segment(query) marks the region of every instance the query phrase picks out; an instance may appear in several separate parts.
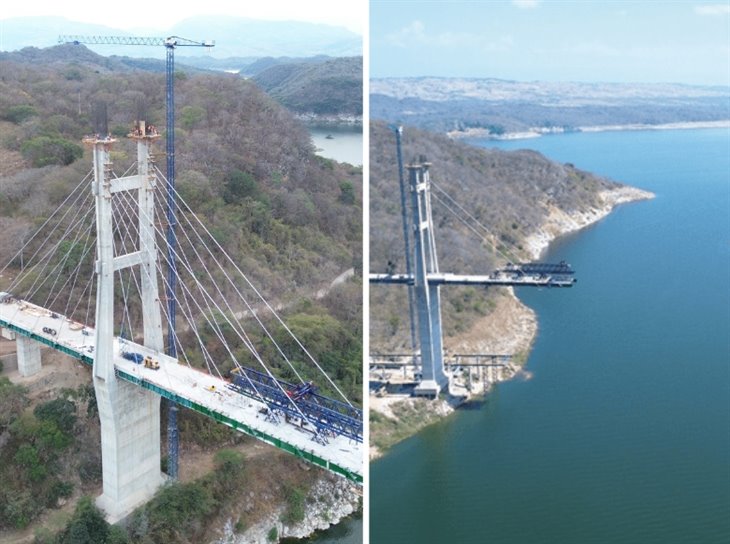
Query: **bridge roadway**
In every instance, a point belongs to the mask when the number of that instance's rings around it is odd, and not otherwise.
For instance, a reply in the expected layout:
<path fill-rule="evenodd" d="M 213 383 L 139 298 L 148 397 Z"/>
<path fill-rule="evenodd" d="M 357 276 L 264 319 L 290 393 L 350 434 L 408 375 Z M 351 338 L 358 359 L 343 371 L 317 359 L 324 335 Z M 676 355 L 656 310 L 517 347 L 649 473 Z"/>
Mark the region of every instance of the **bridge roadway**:
<path fill-rule="evenodd" d="M 147 389 L 222 423 L 358 483 L 363 483 L 363 444 L 341 436 L 331 437 L 325 446 L 313 440 L 311 432 L 281 418 L 278 423 L 271 422 L 261 413 L 267 406 L 262 402 L 227 389 L 228 382 L 182 364 L 175 359 L 132 342 L 115 338 L 115 369 L 118 377 Z M 93 366 L 95 330 L 27 302 L 13 300 L 0 303 L 0 326 L 32 339 L 77 359 L 86 364 Z M 160 370 L 149 369 L 121 357 L 122 341 L 128 351 L 151 356 L 160 363 Z M 53 329 L 57 334 L 44 333 L 43 328 Z"/>
<path fill-rule="evenodd" d="M 549 274 L 520 274 L 498 271 L 489 275 L 464 275 L 449 273 L 427 273 L 427 280 L 430 285 L 469 285 L 492 286 L 522 286 L 545 287 L 572 287 L 576 280 L 569 275 Z M 399 284 L 414 285 L 415 279 L 413 275 L 403 274 L 382 274 L 370 273 L 369 282 L 375 284 Z"/>

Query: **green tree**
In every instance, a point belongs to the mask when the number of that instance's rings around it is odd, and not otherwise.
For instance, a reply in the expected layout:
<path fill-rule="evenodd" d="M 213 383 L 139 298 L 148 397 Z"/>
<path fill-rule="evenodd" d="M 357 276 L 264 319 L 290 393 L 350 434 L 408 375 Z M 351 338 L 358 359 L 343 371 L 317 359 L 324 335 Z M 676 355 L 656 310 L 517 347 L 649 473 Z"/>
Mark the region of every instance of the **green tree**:
<path fill-rule="evenodd" d="M 204 524 L 204 520 L 214 511 L 217 503 L 210 490 L 199 481 L 189 483 L 174 483 L 165 487 L 145 506 L 144 510 L 137 512 L 128 529 L 131 534 L 143 536 L 142 542 L 177 542 L 180 534 L 188 535 L 192 541 L 197 541 L 194 537 L 198 536 Z"/>
<path fill-rule="evenodd" d="M 251 174 L 235 169 L 228 173 L 225 179 L 225 188 L 223 196 L 226 203 L 240 202 L 243 198 L 248 197 L 257 200 L 260 195 L 260 191 L 254 178 Z"/>
<path fill-rule="evenodd" d="M 26 469 L 29 478 L 31 482 L 38 482 L 44 480 L 47 475 L 47 469 L 45 463 L 43 463 L 36 447 L 30 444 L 22 444 L 18 449 L 13 459 L 16 464 Z"/>
<path fill-rule="evenodd" d="M 83 149 L 78 145 L 70 141 L 58 136 L 39 136 L 24 142 L 21 146 L 21 152 L 24 157 L 32 163 L 34 167 L 41 167 L 51 165 L 68 165 L 72 163 L 77 159 L 83 156 Z"/>
<path fill-rule="evenodd" d="M 34 414 L 39 420 L 53 422 L 59 430 L 65 433 L 71 433 L 77 418 L 76 413 L 76 406 L 72 401 L 62 398 L 58 398 L 39 405 L 34 410 Z"/>
<path fill-rule="evenodd" d="M 66 527 L 59 535 L 57 540 L 58 544 L 109 544 L 113 543 L 118 544 L 128 542 L 126 535 L 120 534 L 118 530 L 112 531 L 102 512 L 95 506 L 90 497 L 82 497 L 77 505 L 73 515 Z M 113 536 L 113 540 L 109 537 Z"/>
<path fill-rule="evenodd" d="M 17 105 L 8 107 L 2 114 L 1 118 L 15 124 L 19 124 L 31 117 L 39 114 L 33 106 L 25 104 L 27 105 Z"/>
<path fill-rule="evenodd" d="M 351 205 L 355 204 L 356 198 L 354 187 L 353 183 L 349 181 L 342 181 L 340 184 L 340 189 L 341 193 L 339 199 L 344 204 Z"/>
<path fill-rule="evenodd" d="M 198 106 L 187 105 L 183 107 L 180 113 L 180 120 L 181 126 L 187 130 L 192 130 L 198 126 L 205 116 L 205 110 Z"/>

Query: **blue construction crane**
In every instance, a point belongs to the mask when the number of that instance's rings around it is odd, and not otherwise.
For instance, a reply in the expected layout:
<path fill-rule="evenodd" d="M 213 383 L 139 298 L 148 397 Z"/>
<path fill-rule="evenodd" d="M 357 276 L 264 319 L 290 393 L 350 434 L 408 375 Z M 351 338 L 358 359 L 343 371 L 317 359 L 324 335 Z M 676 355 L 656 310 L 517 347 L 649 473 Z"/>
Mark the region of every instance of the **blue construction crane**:
<path fill-rule="evenodd" d="M 411 248 L 410 247 L 410 240 L 412 236 L 410 233 L 406 198 L 407 192 L 406 183 L 404 177 L 404 170 L 402 154 L 402 145 L 401 138 L 403 130 L 402 126 L 392 127 L 396 137 L 398 171 L 401 205 L 402 223 L 405 247 L 405 251 L 406 273 L 410 276 L 413 272 Z M 414 289 L 412 285 L 408 285 L 408 292 L 409 314 L 411 346 L 415 362 L 415 356 L 417 344 L 415 325 L 416 324 L 415 311 Z"/>
<path fill-rule="evenodd" d="M 58 44 L 118 45 L 164 46 L 166 50 L 166 112 L 167 196 L 167 217 L 168 225 L 167 234 L 168 256 L 169 263 L 167 289 L 168 313 L 168 341 L 167 354 L 173 357 L 177 357 L 175 337 L 175 327 L 177 304 L 177 273 L 175 256 L 177 249 L 176 226 L 175 177 L 174 66 L 174 52 L 177 47 L 200 47 L 211 48 L 216 44 L 212 41 L 196 41 L 174 36 L 165 38 L 153 37 L 104 36 L 61 35 L 58 39 Z M 178 453 L 179 445 L 177 427 L 177 404 L 170 402 L 168 414 L 168 475 L 177 480 L 178 472 Z"/>

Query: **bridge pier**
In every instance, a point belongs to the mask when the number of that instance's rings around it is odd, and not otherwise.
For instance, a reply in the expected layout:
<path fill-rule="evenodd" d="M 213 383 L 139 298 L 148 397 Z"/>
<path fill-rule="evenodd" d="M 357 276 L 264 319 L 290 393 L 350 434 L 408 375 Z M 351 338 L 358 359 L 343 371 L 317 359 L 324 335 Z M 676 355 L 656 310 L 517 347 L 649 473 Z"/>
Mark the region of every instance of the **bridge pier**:
<path fill-rule="evenodd" d="M 21 335 L 16 335 L 16 346 L 18 370 L 19 374 L 24 377 L 28 377 L 37 374 L 41 369 L 41 362 L 40 343 Z"/>
<path fill-rule="evenodd" d="M 103 493 L 97 498 L 96 505 L 106 512 L 108 521 L 114 523 L 124 518 L 138 506 L 148 501 L 165 481 L 160 466 L 160 396 L 122 380 L 106 381 L 95 377 L 95 388 L 101 426 Z"/>

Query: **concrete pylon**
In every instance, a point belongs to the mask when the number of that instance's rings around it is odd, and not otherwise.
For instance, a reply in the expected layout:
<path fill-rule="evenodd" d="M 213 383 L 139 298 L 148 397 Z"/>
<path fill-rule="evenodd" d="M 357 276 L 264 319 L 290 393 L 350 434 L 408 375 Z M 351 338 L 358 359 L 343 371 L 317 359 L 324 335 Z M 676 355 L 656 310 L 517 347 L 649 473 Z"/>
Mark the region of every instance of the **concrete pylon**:
<path fill-rule="evenodd" d="M 95 179 L 92 188 L 96 201 L 97 225 L 97 258 L 96 343 L 93 373 L 101 426 L 103 491 L 96 504 L 105 511 L 109 520 L 115 522 L 127 516 L 135 508 L 151 498 L 164 480 L 160 467 L 160 397 L 151 392 L 116 378 L 113 359 L 119 356 L 120 347 L 114 335 L 114 271 L 131 266 L 140 265 L 145 345 L 158 351 L 163 348 L 163 342 L 155 262 L 153 181 L 148 174 L 149 145 L 154 137 L 146 136 L 143 122 L 138 141 L 138 175 L 111 180 L 109 153 L 113 139 L 93 139 Z M 138 252 L 114 258 L 113 243 L 112 199 L 115 192 L 139 190 L 140 243 Z"/>
<path fill-rule="evenodd" d="M 440 287 L 428 283 L 428 273 L 438 273 L 438 262 L 433 231 L 430 196 L 429 163 L 408 166 L 414 232 L 414 287 L 418 318 L 418 329 L 421 352 L 421 380 L 414 391 L 415 395 L 436 397 L 443 387 L 448 387 L 449 380 L 444 369 L 443 356 L 441 314 L 440 307 Z"/>
<path fill-rule="evenodd" d="M 16 345 L 18 372 L 21 376 L 26 377 L 31 376 L 41 371 L 41 362 L 40 343 L 21 335 L 17 335 L 16 340 Z"/>

